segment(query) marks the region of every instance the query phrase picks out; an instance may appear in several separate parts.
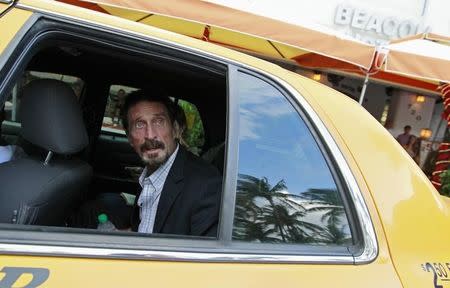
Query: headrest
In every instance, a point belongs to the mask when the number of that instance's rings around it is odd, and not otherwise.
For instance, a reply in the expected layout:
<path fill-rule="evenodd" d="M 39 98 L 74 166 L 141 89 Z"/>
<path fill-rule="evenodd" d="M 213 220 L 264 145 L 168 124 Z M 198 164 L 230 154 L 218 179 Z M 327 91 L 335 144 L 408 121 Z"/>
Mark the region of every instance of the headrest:
<path fill-rule="evenodd" d="M 83 121 L 81 109 L 72 88 L 63 82 L 51 79 L 34 80 L 24 87 L 21 103 L 22 136 L 26 140 L 37 146 L 49 151 L 60 154 L 73 154 L 79 152 L 88 145 L 88 137 Z"/>

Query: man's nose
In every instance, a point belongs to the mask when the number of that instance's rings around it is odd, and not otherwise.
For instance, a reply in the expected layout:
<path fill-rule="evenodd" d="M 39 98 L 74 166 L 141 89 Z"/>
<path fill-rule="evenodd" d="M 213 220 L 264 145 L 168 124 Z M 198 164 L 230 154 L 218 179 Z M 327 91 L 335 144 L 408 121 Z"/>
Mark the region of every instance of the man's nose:
<path fill-rule="evenodd" d="M 157 134 L 156 136 L 156 131 L 152 125 L 147 125 L 145 132 L 145 137 L 149 139 L 153 139 L 156 138 Z"/>

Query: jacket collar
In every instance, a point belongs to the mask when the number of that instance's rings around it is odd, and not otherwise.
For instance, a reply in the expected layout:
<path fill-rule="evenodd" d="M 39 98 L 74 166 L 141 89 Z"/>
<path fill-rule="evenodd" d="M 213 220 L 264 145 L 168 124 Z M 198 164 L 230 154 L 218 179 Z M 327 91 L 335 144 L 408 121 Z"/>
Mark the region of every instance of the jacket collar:
<path fill-rule="evenodd" d="M 171 169 L 166 179 L 163 190 L 162 190 L 158 206 L 153 229 L 153 233 L 160 233 L 164 223 L 173 204 L 175 200 L 178 196 L 182 190 L 183 186 L 184 172 L 184 165 L 187 151 L 180 145 L 179 150 L 173 164 Z"/>

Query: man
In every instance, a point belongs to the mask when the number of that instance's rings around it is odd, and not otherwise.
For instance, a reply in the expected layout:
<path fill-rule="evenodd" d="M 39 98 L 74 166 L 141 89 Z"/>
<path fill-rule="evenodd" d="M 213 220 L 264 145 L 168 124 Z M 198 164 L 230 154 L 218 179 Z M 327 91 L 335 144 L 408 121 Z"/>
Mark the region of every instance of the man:
<path fill-rule="evenodd" d="M 401 134 L 397 136 L 396 140 L 406 149 L 410 143 L 413 136 L 413 135 L 410 134 L 411 128 L 411 126 L 407 125 L 404 128 L 404 133 Z"/>
<path fill-rule="evenodd" d="M 131 145 L 138 154 L 146 166 L 139 179 L 142 190 L 136 197 L 134 213 L 132 219 L 132 230 L 144 233 L 158 233 L 205 236 L 216 236 L 217 231 L 221 184 L 221 177 L 217 170 L 179 145 L 179 139 L 181 134 L 179 118 L 180 108 L 160 91 L 152 90 L 139 90 L 129 94 L 125 101 L 123 108 L 122 121 Z"/>

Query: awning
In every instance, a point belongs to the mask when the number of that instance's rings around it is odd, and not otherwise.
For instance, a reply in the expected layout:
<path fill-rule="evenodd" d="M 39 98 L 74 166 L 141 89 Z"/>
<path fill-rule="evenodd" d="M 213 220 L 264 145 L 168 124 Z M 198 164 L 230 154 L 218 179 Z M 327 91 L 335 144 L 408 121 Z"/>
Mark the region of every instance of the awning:
<path fill-rule="evenodd" d="M 368 72 L 363 70 L 359 67 L 340 61 L 319 55 L 311 54 L 306 54 L 295 58 L 296 61 L 300 67 L 315 70 L 323 71 L 328 73 L 339 74 L 356 78 L 364 78 L 368 73 L 371 80 L 384 85 L 395 85 L 404 89 L 421 90 L 419 91 L 426 90 L 425 92 L 438 95 L 437 88 L 439 84 L 435 81 L 428 80 L 415 77 L 407 76 L 396 73 L 384 71 L 383 69 L 374 67 Z M 378 62 L 378 67 L 382 66 L 384 59 L 382 55 L 376 55 L 379 56 L 374 62 Z"/>
<path fill-rule="evenodd" d="M 369 78 L 390 85 L 395 84 L 407 88 L 425 90 L 435 93 L 438 82 L 415 76 L 399 73 L 386 69 L 382 64 L 385 59 L 377 53 L 375 47 L 343 36 L 338 37 L 329 31 L 324 31 L 316 27 L 303 27 L 204 1 L 196 0 L 59 0 L 59 1 L 99 11 L 134 21 L 214 43 L 250 52 L 254 52 L 271 57 L 288 59 L 296 61 L 300 67 L 320 70 L 332 73 L 339 73 L 356 77 L 366 77 L 365 87 Z M 429 34 L 428 37 L 445 41 L 441 36 Z"/>
<path fill-rule="evenodd" d="M 280 57 L 288 59 L 292 59 L 305 54 L 312 53 L 328 57 L 351 64 L 366 70 L 370 69 L 375 52 L 375 47 L 343 36 L 339 36 L 310 27 L 303 27 L 208 2 L 196 0 L 91 0 L 87 1 L 75 0 L 61 0 L 59 1 L 108 13 L 116 16 L 178 33 L 211 42 L 255 52 L 274 57 Z"/>
<path fill-rule="evenodd" d="M 429 35 L 425 34 L 414 37 L 411 37 L 401 40 L 396 41 L 382 48 L 380 52 L 386 54 L 386 60 L 381 68 L 384 71 L 406 76 L 416 78 L 440 82 L 450 83 L 450 38 L 433 34 Z"/>

